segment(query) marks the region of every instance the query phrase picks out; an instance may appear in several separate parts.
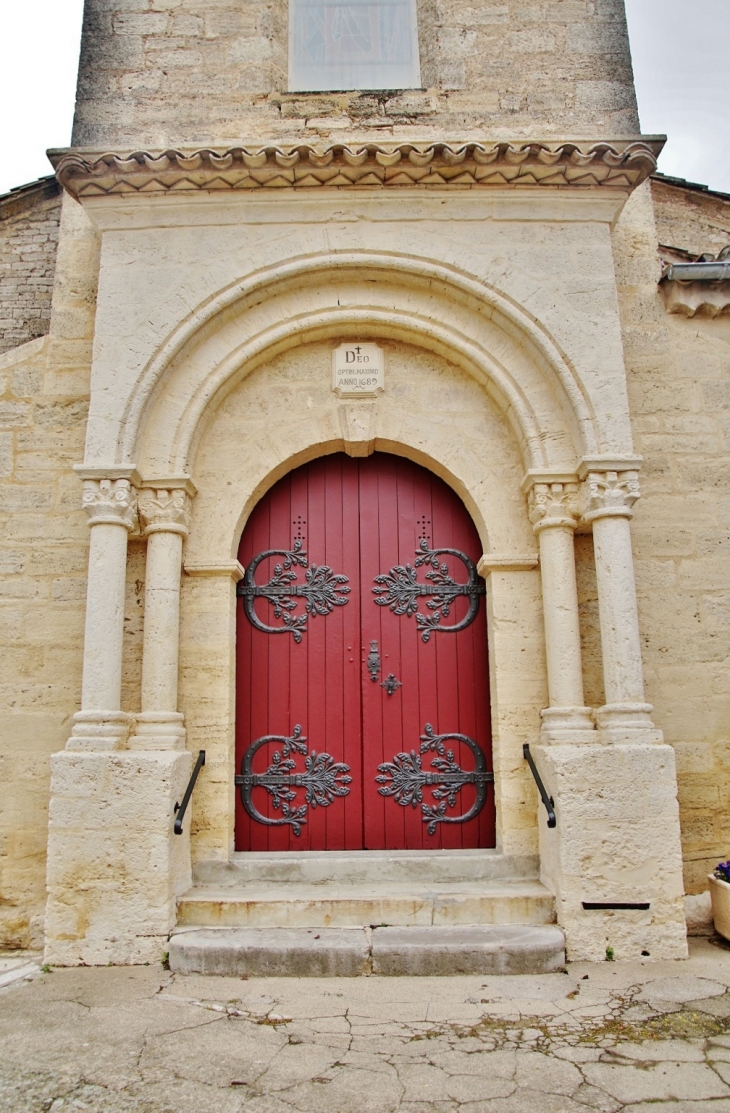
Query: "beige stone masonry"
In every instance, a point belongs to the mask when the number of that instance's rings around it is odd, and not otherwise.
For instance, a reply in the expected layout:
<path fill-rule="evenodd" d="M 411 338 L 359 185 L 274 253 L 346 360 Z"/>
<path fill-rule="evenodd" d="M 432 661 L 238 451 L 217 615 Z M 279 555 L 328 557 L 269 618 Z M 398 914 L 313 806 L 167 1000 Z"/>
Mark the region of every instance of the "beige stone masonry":
<path fill-rule="evenodd" d="M 639 496 L 638 472 L 630 466 L 620 469 L 613 460 L 607 462 L 609 470 L 597 470 L 599 461 L 583 460 L 578 473 L 585 479 L 583 490 L 583 520 L 592 525 L 596 568 L 606 704 L 595 712 L 599 726 L 620 736 L 623 728 L 652 730 L 650 715 L 652 707 L 645 702 L 640 637 L 629 520 L 632 516 L 632 508 Z"/>
<path fill-rule="evenodd" d="M 194 142 L 204 145 L 236 142 L 242 136 L 290 141 L 299 137 L 340 139 L 356 131 L 380 141 L 395 134 L 420 142 L 445 134 L 536 137 L 541 135 L 618 136 L 633 132 L 638 123 L 624 10 L 619 0 L 540 0 L 477 4 L 472 0 L 418 0 L 421 89 L 305 94 L 287 87 L 288 0 L 204 0 L 149 0 L 93 0 L 85 21 L 80 63 L 80 91 L 74 125 L 74 144 L 124 147 L 133 144 L 163 148 Z"/>
<path fill-rule="evenodd" d="M 183 525 L 170 482 L 151 479 L 141 497 L 143 525 L 149 532 L 141 716 L 133 744 L 146 732 L 145 715 L 157 716 L 155 728 L 174 747 L 184 713 L 188 747 L 207 751 L 191 819 L 193 860 L 229 858 L 234 821 L 236 554 L 242 528 L 261 495 L 289 469 L 326 452 L 396 451 L 439 473 L 464 500 L 483 541 L 487 596 L 498 849 L 508 854 L 533 854 L 540 833 L 537 797 L 521 749 L 533 744 L 558 812 L 558 843 L 545 846 L 542 875 L 558 896 L 559 918 L 573 954 L 596 957 L 595 925 L 582 911 L 585 868 L 606 893 L 634 890 L 622 855 L 641 864 L 653 851 L 618 828 L 574 822 L 571 810 L 595 780 L 612 787 L 604 808 L 625 789 L 619 777 L 606 780 L 599 756 L 618 740 L 608 730 L 596 730 L 584 700 L 573 539 L 579 462 L 589 461 L 592 476 L 635 469 L 608 236 L 630 188 L 445 191 L 388 191 L 381 185 L 368 190 L 166 191 L 150 197 L 86 196 L 84 204 L 103 234 L 103 251 L 87 466 L 133 461 L 144 476 L 193 475 L 198 492 L 192 507 L 180 601 L 180 707 L 174 703 L 175 613 Z M 386 388 L 376 402 L 342 404 L 331 388 L 331 350 L 352 337 L 379 344 L 386 354 Z M 673 775 L 656 732 L 623 721 L 621 746 L 642 753 L 644 781 Z M 657 954 L 679 954 L 675 920 L 660 902 L 653 920 Z M 100 889 L 89 901 L 89 932 L 108 933 L 110 953 L 119 954 Z M 623 924 L 625 954 L 636 954 L 642 932 Z M 675 811 L 660 832 L 664 847 L 677 848 Z M 610 590 L 625 583 L 612 564 L 604 578 Z M 182 225 L 197 237 L 193 256 L 179 235 Z M 83 933 L 65 953 L 85 953 Z M 536 746 L 542 710 L 546 747 Z M 118 915 L 135 933 L 124 901 Z M 550 288 L 533 279 L 549 268 Z M 676 888 L 678 857 L 667 867 Z M 537 531 L 541 570 L 532 555 Z M 167 860 L 173 889 L 179 876 Z M 59 884 L 53 902 L 66 900 Z M 530 488 L 531 523 L 524 493 Z"/>
<path fill-rule="evenodd" d="M 236 582 L 244 577 L 245 571 L 244 567 L 237 561 L 225 562 L 218 564 L 209 564 L 193 562 L 185 560 L 184 565 L 184 572 L 191 576 L 201 576 L 205 577 L 212 576 L 230 577 Z"/>
<path fill-rule="evenodd" d="M 493 572 L 512 571 L 529 571 L 538 567 L 539 559 L 537 554 L 517 554 L 513 556 L 508 554 L 494 553 L 496 554 L 484 554 L 479 560 L 477 564 L 478 573 L 485 578 Z"/>
<path fill-rule="evenodd" d="M 575 476 L 532 473 L 528 474 L 522 485 L 528 494 L 529 517 L 539 541 L 548 679 L 549 706 L 541 712 L 544 728 L 548 735 L 553 730 L 593 730 L 590 708 L 584 706 L 583 680 L 573 534 L 578 523 L 578 485 Z"/>
<path fill-rule="evenodd" d="M 137 477 L 133 468 L 112 469 L 101 478 L 97 469 L 76 468 L 83 481 L 82 505 L 89 517 L 90 537 L 81 709 L 74 717 L 73 733 L 67 744 L 67 749 L 119 749 L 125 746 L 129 729 L 129 716 L 121 710 L 123 628 L 128 534 L 136 522 L 136 491 L 131 482 Z"/>
<path fill-rule="evenodd" d="M 234 835 L 236 557 L 242 530 L 259 499 L 288 471 L 323 454 L 391 452 L 421 463 L 450 484 L 474 520 L 484 552 L 498 848 L 507 855 L 539 854 L 571 958 L 681 957 L 685 953 L 676 763 L 688 889 L 700 891 L 712 860 L 727 856 L 730 779 L 730 626 L 727 569 L 730 316 L 666 314 L 659 287 L 658 241 L 682 258 L 724 246 L 725 202 L 676 198 L 676 186 L 659 185 L 662 235 L 654 228 L 649 184 L 662 139 L 639 136 L 624 15 L 620 2 L 418 3 L 423 90 L 302 95 L 286 89 L 286 1 L 171 5 L 165 0 L 88 0 L 73 148 L 52 156 L 64 193 L 50 335 L 0 357 L 0 604 L 7 703 L 0 761 L 11 792 L 0 803 L 0 922 L 4 942 L 24 946 L 42 941 L 48 762 L 52 768 L 47 871 L 46 958 L 55 963 L 158 962 L 194 861 L 230 859 Z M 385 389 L 376 401 L 340 401 L 331 389 L 331 351 L 352 341 L 377 343 L 386 353 Z M 180 837 L 173 834 L 174 814 L 199 748 L 207 757 Z M 549 830 L 522 751 L 527 742 L 555 803 L 558 827 Z M 585 903 L 649 905 L 648 909 L 585 909 Z"/>
<path fill-rule="evenodd" d="M 139 492 L 139 513 L 147 545 L 145 573 L 145 608 L 141 692 L 141 712 L 136 717 L 135 733 L 129 744 L 132 748 L 182 749 L 185 742 L 183 716 L 178 710 L 178 662 L 180 585 L 183 543 L 189 529 L 190 501 L 196 489 L 187 477 L 175 480 L 146 481 Z"/>
<path fill-rule="evenodd" d="M 65 750 L 52 758 L 45 948 L 46 961 L 59 965 L 157 962 L 176 917 L 176 901 L 191 881 L 189 824 L 181 837 L 173 834 L 173 818 L 191 770 L 191 756 L 185 749 L 184 717 L 177 710 L 180 581 L 183 537 L 188 529 L 188 502 L 195 489 L 187 478 L 151 481 L 145 487 L 134 469 L 76 468 L 84 482 L 83 503 L 91 529 L 81 711 L 74 716 L 74 730 Z M 147 542 L 141 713 L 134 717 L 135 731 L 126 750 L 131 717 L 121 710 L 122 653 L 127 537 L 138 512 Z"/>
<path fill-rule="evenodd" d="M 71 466 L 83 458 L 89 395 L 90 371 L 100 240 L 80 205 L 67 196 L 63 201 L 50 334 L 0 354 L 0 637 L 2 644 L 2 729 L 0 733 L 0 766 L 7 789 L 0 799 L 0 939 L 6 948 L 43 946 L 50 755 L 64 747 L 80 698 L 89 531 L 80 500 L 81 485 Z"/>
<path fill-rule="evenodd" d="M 533 754 L 555 805 L 557 828 L 548 830 L 543 814 L 539 821 L 542 877 L 556 894 L 559 924 L 565 925 L 568 960 L 605 961 L 609 946 L 619 961 L 648 951 L 648 958 L 684 958 L 687 954 L 674 754 L 671 747 L 644 740 L 649 732 L 639 730 L 630 741 L 626 731 L 620 744 L 607 739 L 602 745 L 555 744 L 535 746 Z M 649 904 L 644 910 L 584 909 L 583 903 Z"/>
<path fill-rule="evenodd" d="M 594 711 L 599 730 L 593 730 L 589 708 L 550 708 L 543 711 L 542 743 L 532 751 L 555 806 L 558 826 L 549 830 L 543 816 L 539 823 L 542 878 L 556 893 L 559 923 L 565 928 L 568 958 L 600 960 L 610 947 L 618 958 L 657 948 L 665 957 L 686 956 L 674 756 L 648 718 L 652 707 L 644 702 L 639 630 L 628 519 L 639 493 L 637 473 L 640 459 L 582 459 L 576 475 L 528 474 L 522 485 L 529 493 L 530 516 L 540 540 L 545 635 L 551 703 L 575 693 L 583 703 L 582 662 L 573 533 L 580 520 L 593 530 L 606 705 Z M 643 912 L 609 907 L 628 903 L 648 905 Z M 620 801 L 607 786 L 621 784 Z M 609 906 L 586 909 L 585 903 Z"/>
<path fill-rule="evenodd" d="M 730 200 L 717 195 L 653 179 L 632 196 L 616 225 L 613 236 L 634 444 L 645 460 L 641 473 L 642 498 L 635 506 L 631 527 L 647 701 L 654 705 L 654 717 L 676 757 L 686 892 L 697 895 L 707 889 L 707 874 L 726 856 L 730 842 L 730 731 L 730 614 L 727 571 L 730 480 L 728 433 L 730 426 L 730 319 L 725 315 L 713 318 L 699 314 L 690 318 L 667 313 L 657 284 L 662 270 L 656 244 L 669 245 L 691 259 L 706 251 L 716 255 L 730 238 Z"/>
<path fill-rule="evenodd" d="M 65 751 L 53 755 L 47 879 L 48 897 L 45 928 L 45 961 L 55 965 L 96 965 L 160 962 L 170 930 L 176 922 L 176 900 L 190 885 L 189 834 L 173 835 L 174 806 L 182 798 L 191 770 L 190 754 L 170 751 Z"/>
<path fill-rule="evenodd" d="M 375 439 L 374 433 L 377 416 L 376 403 L 362 401 L 349 403 L 341 402 L 338 407 L 338 411 L 344 444 L 344 452 L 353 457 L 364 457 L 370 455 L 374 451 Z"/>

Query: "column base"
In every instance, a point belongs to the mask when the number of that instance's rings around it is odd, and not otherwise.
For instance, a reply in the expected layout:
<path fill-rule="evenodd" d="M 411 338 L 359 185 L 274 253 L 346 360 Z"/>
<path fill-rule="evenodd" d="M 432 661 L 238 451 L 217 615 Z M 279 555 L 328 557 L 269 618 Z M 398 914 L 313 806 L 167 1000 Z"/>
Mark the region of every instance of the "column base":
<path fill-rule="evenodd" d="M 643 742 L 650 741 L 648 734 L 652 735 L 654 741 L 663 742 L 663 735 L 654 725 L 651 719 L 652 705 L 638 702 L 611 703 L 596 709 L 595 714 L 597 725 L 601 735 L 601 740 L 616 743 L 636 741 L 637 732 L 641 733 Z"/>
<path fill-rule="evenodd" d="M 128 743 L 130 749 L 139 750 L 181 750 L 185 749 L 186 733 L 184 726 L 184 715 L 179 712 L 142 712 L 135 717 L 135 730 Z"/>
<path fill-rule="evenodd" d="M 127 742 L 132 718 L 127 713 L 116 711 L 94 710 L 77 712 L 74 716 L 72 733 L 66 744 L 66 750 L 87 751 L 113 751 L 125 749 Z"/>
<path fill-rule="evenodd" d="M 176 920 L 177 899 L 191 884 L 189 821 L 185 822 L 182 836 L 174 835 L 174 804 L 182 798 L 192 768 L 189 752 L 69 752 L 65 750 L 52 756 L 49 822 L 45 962 L 61 966 L 159 963 Z"/>
<path fill-rule="evenodd" d="M 544 708 L 541 712 L 542 725 L 541 730 L 541 741 L 547 744 L 564 740 L 565 731 L 572 736 L 572 732 L 581 732 L 589 736 L 585 738 L 581 737 L 580 741 L 594 742 L 598 740 L 593 719 L 593 711 L 590 707 L 564 706 Z M 578 741 L 577 737 L 573 740 Z"/>
<path fill-rule="evenodd" d="M 647 742 L 641 730 L 621 744 L 586 745 L 570 743 L 534 746 L 533 753 L 549 795 L 554 799 L 557 827 L 549 830 L 541 814 L 539 820 L 542 881 L 555 892 L 558 923 L 565 932 L 569 960 L 604 961 L 610 948 L 617 960 L 657 960 L 686 958 L 687 952 L 681 849 L 674 752 L 671 746 Z"/>

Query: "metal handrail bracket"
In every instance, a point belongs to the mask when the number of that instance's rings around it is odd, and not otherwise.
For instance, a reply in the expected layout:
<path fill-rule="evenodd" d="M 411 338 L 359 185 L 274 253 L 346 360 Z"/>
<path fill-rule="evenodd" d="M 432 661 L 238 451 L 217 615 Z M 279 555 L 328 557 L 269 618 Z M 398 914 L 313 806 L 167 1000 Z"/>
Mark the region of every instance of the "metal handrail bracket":
<path fill-rule="evenodd" d="M 523 744 L 523 755 L 529 766 L 537 786 L 548 816 L 547 823 L 548 828 L 555 828 L 557 824 L 553 797 L 548 796 L 546 789 L 538 771 L 531 753 L 529 744 Z"/>
<path fill-rule="evenodd" d="M 182 834 L 182 823 L 194 788 L 201 768 L 205 765 L 205 750 L 200 750 L 196 763 L 194 767 L 184 795 L 181 803 L 175 803 L 174 810 L 176 817 L 174 823 L 174 832 L 177 836 Z"/>

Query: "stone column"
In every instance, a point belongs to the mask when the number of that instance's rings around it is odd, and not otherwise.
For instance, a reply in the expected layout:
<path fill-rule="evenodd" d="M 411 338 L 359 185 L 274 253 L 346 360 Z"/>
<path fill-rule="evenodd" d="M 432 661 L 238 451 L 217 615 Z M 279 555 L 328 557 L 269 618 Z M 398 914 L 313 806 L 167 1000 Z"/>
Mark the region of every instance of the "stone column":
<path fill-rule="evenodd" d="M 145 604 L 141 696 L 141 712 L 138 716 L 135 735 L 130 744 L 135 748 L 182 749 L 186 743 L 182 714 L 178 712 L 178 676 L 180 591 L 183 541 L 188 532 L 190 499 L 194 491 L 189 479 L 177 481 L 166 480 L 166 486 L 143 486 L 139 496 L 139 511 L 142 527 L 148 539 L 145 580 Z"/>
<path fill-rule="evenodd" d="M 81 709 L 74 717 L 73 731 L 66 747 L 71 750 L 116 750 L 124 747 L 129 729 L 129 716 L 121 711 L 122 656 L 126 565 L 128 534 L 136 521 L 136 492 L 132 484 L 133 472 L 129 468 L 124 475 L 98 478 L 78 468 L 83 479 L 82 505 L 89 515 L 90 541 L 82 682 Z"/>
<path fill-rule="evenodd" d="M 529 516 L 539 541 L 549 700 L 549 707 L 542 711 L 543 733 L 566 730 L 594 731 L 590 708 L 584 706 L 581 647 L 574 549 L 574 532 L 578 519 L 578 485 L 576 480 L 533 477 L 529 478 Z"/>
<path fill-rule="evenodd" d="M 645 702 L 640 638 L 629 521 L 634 503 L 639 497 L 638 473 L 634 470 L 587 471 L 584 492 L 585 507 L 584 521 L 592 524 L 594 545 L 606 704 L 596 712 L 599 727 L 610 730 L 635 729 L 652 729 L 651 705 Z"/>
<path fill-rule="evenodd" d="M 83 685 L 83 707 L 66 750 L 52 756 L 47 870 L 46 961 L 60 965 L 159 962 L 176 919 L 177 899 L 191 884 L 190 843 L 191 812 L 185 818 L 182 837 L 174 834 L 175 804 L 181 800 L 191 772 L 191 756 L 185 748 L 182 716 L 177 713 L 178 614 L 182 534 L 186 529 L 187 485 L 168 481 L 142 493 L 143 521 L 149 540 L 144 647 L 145 655 L 143 710 L 129 748 L 122 747 L 129 717 L 119 710 L 126 544 L 126 537 L 133 518 L 133 493 L 129 479 L 91 480 L 81 472 L 85 480 L 84 503 L 91 512 L 92 529 Z"/>
<path fill-rule="evenodd" d="M 596 712 L 598 727 L 589 746 L 577 731 L 556 730 L 548 745 L 535 745 L 534 755 L 549 795 L 553 797 L 558 826 L 549 830 L 538 804 L 542 878 L 556 894 L 557 919 L 566 936 L 568 958 L 601 961 L 609 948 L 617 959 L 681 959 L 687 954 L 683 902 L 682 865 L 674 753 L 648 719 L 650 708 L 643 700 L 640 647 L 628 521 L 638 490 L 636 471 L 593 460 L 580 465 L 579 478 L 587 476 L 585 521 L 593 524 L 607 704 Z"/>

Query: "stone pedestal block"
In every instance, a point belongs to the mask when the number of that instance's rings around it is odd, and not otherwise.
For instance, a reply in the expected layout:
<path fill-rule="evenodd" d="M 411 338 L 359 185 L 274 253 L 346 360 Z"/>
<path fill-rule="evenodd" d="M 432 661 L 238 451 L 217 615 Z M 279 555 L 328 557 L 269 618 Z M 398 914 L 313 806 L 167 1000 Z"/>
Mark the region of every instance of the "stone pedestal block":
<path fill-rule="evenodd" d="M 176 899 L 191 885 L 188 812 L 181 837 L 173 834 L 174 807 L 181 799 L 191 773 L 191 755 L 184 751 L 152 751 L 83 752 L 65 750 L 53 756 L 47 875 L 46 962 L 61 965 L 97 965 L 159 962 L 176 919 Z"/>
<path fill-rule="evenodd" d="M 539 818 L 542 879 L 555 892 L 558 921 L 565 934 L 568 960 L 604 960 L 609 947 L 617 960 L 645 957 L 657 960 L 685 958 L 687 951 L 674 749 L 655 740 L 660 732 L 636 732 L 632 742 L 578 745 L 567 742 L 533 746 L 533 754 L 549 794 L 554 798 L 558 827 L 548 830 L 543 813 Z M 583 905 L 650 905 L 646 908 L 587 908 Z"/>

